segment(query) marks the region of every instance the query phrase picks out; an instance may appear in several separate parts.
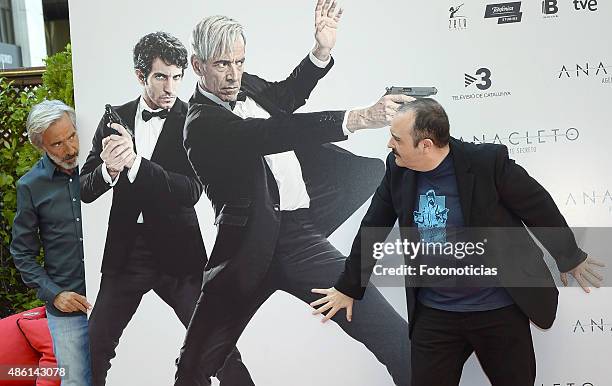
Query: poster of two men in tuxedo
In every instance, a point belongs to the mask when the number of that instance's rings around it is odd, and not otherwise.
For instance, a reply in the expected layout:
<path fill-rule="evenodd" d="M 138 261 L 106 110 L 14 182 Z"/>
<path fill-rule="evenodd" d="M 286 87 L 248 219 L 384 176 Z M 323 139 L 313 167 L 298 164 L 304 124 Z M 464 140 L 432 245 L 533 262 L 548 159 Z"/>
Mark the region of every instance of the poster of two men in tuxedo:
<path fill-rule="evenodd" d="M 272 2 L 278 24 L 267 31 L 239 7 L 183 2 L 172 7 L 113 2 L 94 7 L 96 12 L 121 24 L 123 31 L 93 29 L 92 20 L 73 17 L 75 88 L 82 140 L 88 153 L 80 170 L 88 255 L 88 293 L 96 300 L 89 320 L 94 384 L 122 384 L 126 378 L 135 383 L 161 378 L 170 385 L 176 376 L 186 384 L 211 380 L 222 385 L 285 384 L 287 379 L 310 384 L 321 376 L 323 356 L 330 374 L 322 384 L 407 384 L 410 377 L 408 331 L 401 297 L 402 289 L 369 287 L 367 297 L 355 307 L 355 320 L 349 323 L 343 311 L 324 325 L 308 304 L 321 297 L 310 290 L 331 287 L 344 268 L 344 259 L 361 216 L 384 171 L 386 124 L 354 134 L 346 129 L 345 111 L 360 105 L 373 105 L 384 93 L 385 82 L 363 93 L 358 102 L 342 103 L 348 92 L 334 90 L 339 84 L 352 91 L 358 79 L 348 79 L 334 67 L 343 61 L 335 44 L 348 39 L 340 6 L 333 2 L 302 1 L 292 10 Z M 241 23 L 245 42 L 241 58 L 245 69 L 241 81 L 229 80 L 244 92 L 232 108 L 197 86 L 202 69 L 194 66 L 194 29 L 208 16 L 225 15 Z M 109 125 L 102 113 L 109 102 L 129 130 Z M 237 120 L 246 122 L 243 135 L 229 131 Z M 72 14 L 91 13 L 81 5 L 71 1 Z M 302 118 L 294 121 L 285 118 L 298 109 Z M 319 47 L 331 54 L 317 58 Z M 285 24 L 290 16 L 300 27 Z M 185 338 L 197 302 L 197 313 Z M 358 374 L 350 374 L 356 365 L 362 369 Z M 180 356 L 179 373 L 173 362 Z M 187 126 L 191 134 L 186 150 Z M 95 57 L 95 71 L 88 63 Z M 374 139 L 376 146 L 363 146 Z M 265 48 L 274 46 L 274 56 Z M 228 130 L 216 130 L 223 123 Z M 337 75 L 328 83 L 329 73 Z"/>

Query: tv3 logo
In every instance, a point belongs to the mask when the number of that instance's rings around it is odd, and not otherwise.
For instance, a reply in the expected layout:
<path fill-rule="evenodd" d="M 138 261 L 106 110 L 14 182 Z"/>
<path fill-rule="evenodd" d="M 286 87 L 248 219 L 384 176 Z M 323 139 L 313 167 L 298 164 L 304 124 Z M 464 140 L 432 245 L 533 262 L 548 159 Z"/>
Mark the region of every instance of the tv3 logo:
<path fill-rule="evenodd" d="M 465 73 L 465 86 L 466 88 L 474 83 L 478 89 L 482 90 L 486 90 L 490 88 L 492 84 L 491 77 L 491 71 L 487 68 L 479 68 L 475 74 L 478 77 Z"/>

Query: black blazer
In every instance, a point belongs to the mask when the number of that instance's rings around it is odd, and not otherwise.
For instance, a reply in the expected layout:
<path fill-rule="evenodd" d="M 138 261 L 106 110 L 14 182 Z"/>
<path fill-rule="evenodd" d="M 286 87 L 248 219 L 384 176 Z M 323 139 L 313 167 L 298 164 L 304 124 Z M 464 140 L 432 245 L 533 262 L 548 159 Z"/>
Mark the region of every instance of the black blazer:
<path fill-rule="evenodd" d="M 123 264 L 128 257 L 135 239 L 137 217 L 142 212 L 146 231 L 147 239 L 156 255 L 162 270 L 172 274 L 187 274 L 203 271 L 207 258 L 194 206 L 198 201 L 204 189 L 187 157 L 183 144 L 182 134 L 188 105 L 177 98 L 165 122 L 150 160 L 142 159 L 136 179 L 133 184 L 128 181 L 126 169 L 119 174 L 119 180 L 113 189 L 113 197 L 101 273 L 116 273 L 121 271 Z M 80 173 L 81 197 L 83 202 L 90 203 L 111 188 L 104 180 L 101 170 L 103 162 L 100 157 L 102 140 L 107 132 L 101 119 L 92 142 L 92 148 Z M 134 130 L 135 116 L 140 98 L 117 107 L 116 111 L 125 123 Z"/>
<path fill-rule="evenodd" d="M 508 157 L 508 150 L 504 145 L 466 143 L 450 138 L 450 153 L 453 158 L 460 201 L 466 227 L 476 227 L 494 229 L 511 227 L 516 228 L 511 241 L 502 235 L 493 241 L 489 240 L 489 245 L 499 245 L 499 250 L 505 250 L 505 257 L 510 248 L 521 251 L 520 262 L 498 262 L 505 270 L 514 269 L 513 274 L 519 273 L 533 275 L 537 278 L 538 288 L 511 286 L 505 288 L 522 311 L 539 327 L 550 328 L 556 315 L 558 293 L 551 275 L 543 259 L 542 251 L 528 234 L 526 226 L 548 250 L 555 259 L 560 270 L 565 273 L 586 259 L 586 254 L 578 248 L 574 237 L 565 220 L 548 192 L 521 167 Z M 365 289 L 361 284 L 363 278 L 369 277 L 376 262 L 372 256 L 362 256 L 362 239 L 368 239 L 367 243 L 384 240 L 393 225 L 399 219 L 399 227 L 408 227 L 408 234 L 414 231 L 413 214 L 416 195 L 416 175 L 413 170 L 396 166 L 394 155 L 389 153 L 386 173 L 375 194 L 367 213 L 362 221 L 360 229 L 375 227 L 388 229 L 375 240 L 359 231 L 354 241 L 350 255 L 346 262 L 344 271 L 335 285 L 338 290 L 356 299 L 362 299 Z M 418 287 L 406 287 L 409 321 L 413 321 Z M 557 229 L 553 232 L 548 232 L 552 227 Z"/>
<path fill-rule="evenodd" d="M 323 234 L 329 235 L 371 196 L 384 172 L 384 164 L 379 160 L 356 156 L 336 146 L 325 143 L 346 139 L 341 129 L 344 111 L 333 111 L 293 114 L 306 100 L 319 79 L 328 72 L 333 62 L 324 69 L 318 68 L 306 56 L 286 80 L 279 82 L 268 82 L 256 76 L 244 72 L 242 80 L 242 89 L 272 116 L 268 119 L 241 118 L 196 91 L 190 101 L 185 130 L 185 146 L 190 159 L 203 183 L 214 208 L 219 231 L 204 277 L 206 291 L 230 291 L 241 298 L 257 288 L 271 261 L 278 236 L 281 217 L 279 192 L 274 178 L 265 160 L 264 155 L 294 150 L 300 162 L 309 197 L 311 217 Z"/>

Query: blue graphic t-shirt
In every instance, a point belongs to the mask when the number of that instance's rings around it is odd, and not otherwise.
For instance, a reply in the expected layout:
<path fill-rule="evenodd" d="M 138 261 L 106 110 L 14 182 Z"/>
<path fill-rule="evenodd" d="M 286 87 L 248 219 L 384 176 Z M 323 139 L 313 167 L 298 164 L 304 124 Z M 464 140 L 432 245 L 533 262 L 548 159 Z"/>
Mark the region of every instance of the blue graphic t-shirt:
<path fill-rule="evenodd" d="M 442 163 L 432 171 L 416 173 L 417 189 L 414 216 L 414 225 L 418 227 L 421 238 L 426 242 L 453 242 L 464 223 L 452 157 L 450 152 Z M 483 311 L 497 309 L 513 304 L 513 300 L 504 288 L 490 288 L 458 287 L 421 287 L 418 292 L 418 300 L 427 307 L 456 312 Z M 433 258 L 430 263 L 436 263 Z"/>

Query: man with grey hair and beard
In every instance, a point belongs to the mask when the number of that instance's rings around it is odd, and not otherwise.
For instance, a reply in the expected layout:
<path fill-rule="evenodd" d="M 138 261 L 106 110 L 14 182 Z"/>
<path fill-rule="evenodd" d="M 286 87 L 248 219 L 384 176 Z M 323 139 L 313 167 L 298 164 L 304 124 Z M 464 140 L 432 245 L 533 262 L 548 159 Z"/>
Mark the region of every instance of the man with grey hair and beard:
<path fill-rule="evenodd" d="M 39 162 L 17 182 L 17 209 L 13 224 L 10 251 L 26 285 L 37 289 L 39 298 L 46 302 L 47 317 L 58 367 L 67 371 L 66 376 L 62 376 L 62 386 L 77 385 L 91 385 L 91 378 L 87 312 L 91 307 L 85 296 L 85 284 L 83 236 L 81 224 L 80 189 L 78 167 L 79 141 L 75 126 L 75 114 L 73 109 L 59 100 L 42 101 L 31 108 L 26 125 L 30 143 L 45 153 Z M 40 266 L 36 260 L 42 244 L 44 252 L 44 267 Z"/>
<path fill-rule="evenodd" d="M 388 95 L 372 106 L 361 110 L 294 113 L 304 104 L 317 83 L 333 66 L 331 51 L 335 44 L 337 26 L 342 13 L 335 1 L 319 0 L 315 9 L 315 46 L 284 81 L 269 82 L 243 71 L 245 59 L 245 38 L 243 27 L 236 21 L 224 16 L 212 16 L 201 21 L 193 30 L 191 63 L 198 77 L 195 93 L 190 101 L 184 132 L 187 153 L 215 210 L 218 233 L 211 257 L 206 267 L 202 292 L 189 326 L 178 364 L 175 385 L 210 385 L 200 381 L 214 375 L 259 307 L 277 290 L 284 291 L 307 303 L 317 300 L 311 288 L 328 288 L 342 271 L 345 258 L 326 238 L 365 202 L 374 191 L 383 172 L 381 160 L 356 156 L 329 143 L 343 140 L 359 129 L 385 127 L 389 124 L 399 106 L 414 99 L 403 95 Z M 375 287 L 369 286 L 365 300 L 354 311 L 360 317 L 354 321 L 348 315 L 333 319 L 348 335 L 365 345 L 387 369 L 397 385 L 408 385 L 410 371 L 407 324 Z"/>

